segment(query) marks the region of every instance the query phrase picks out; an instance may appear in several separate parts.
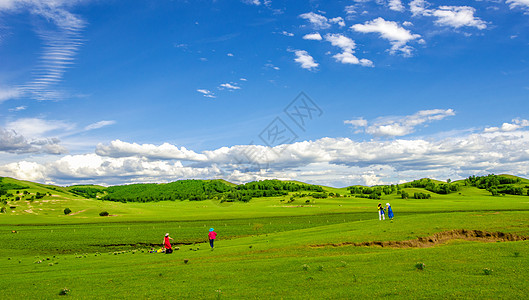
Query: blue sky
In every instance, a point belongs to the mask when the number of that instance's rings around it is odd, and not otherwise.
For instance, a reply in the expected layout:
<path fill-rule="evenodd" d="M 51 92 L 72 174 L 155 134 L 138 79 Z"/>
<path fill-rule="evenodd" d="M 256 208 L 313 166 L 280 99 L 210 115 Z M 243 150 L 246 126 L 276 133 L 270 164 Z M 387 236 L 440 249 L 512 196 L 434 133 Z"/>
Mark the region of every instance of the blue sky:
<path fill-rule="evenodd" d="M 64 185 L 90 183 L 109 185 L 139 182 L 163 182 L 193 178 L 202 179 L 223 178 L 237 183 L 271 178 L 290 179 L 335 186 L 396 183 L 425 177 L 454 180 L 476 175 L 509 173 L 529 178 L 529 4 L 528 0 L 439 2 L 419 0 L 295 1 L 180 1 L 0 0 L 0 176 Z"/>

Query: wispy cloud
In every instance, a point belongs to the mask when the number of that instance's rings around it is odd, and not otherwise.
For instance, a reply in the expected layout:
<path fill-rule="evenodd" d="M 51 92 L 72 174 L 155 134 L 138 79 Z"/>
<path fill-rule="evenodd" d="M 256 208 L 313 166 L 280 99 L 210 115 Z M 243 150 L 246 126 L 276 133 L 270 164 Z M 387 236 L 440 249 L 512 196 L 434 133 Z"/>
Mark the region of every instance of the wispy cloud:
<path fill-rule="evenodd" d="M 21 11 L 28 11 L 33 15 L 41 18 L 47 21 L 43 27 L 37 27 L 35 30 L 38 37 L 42 40 L 43 44 L 42 51 L 38 60 L 38 64 L 32 73 L 34 78 L 28 82 L 17 87 L 17 92 L 9 94 L 7 99 L 19 97 L 26 94 L 37 100 L 52 100 L 61 99 L 66 95 L 55 88 L 57 84 L 61 82 L 67 69 L 73 65 L 75 56 L 80 48 L 83 44 L 81 33 L 85 26 L 85 22 L 77 16 L 66 9 L 73 4 L 68 1 L 23 0 L 21 1 L 8 0 L 1 3 L 0 7 L 0 11 L 5 11 L 13 13 L 17 13 Z M 6 95 L 0 95 L 0 100 L 6 99 Z"/>
<path fill-rule="evenodd" d="M 89 125 L 84 128 L 84 129 L 88 131 L 91 130 L 98 129 L 103 127 L 108 126 L 115 124 L 116 124 L 116 121 L 112 120 L 103 120 Z"/>
<path fill-rule="evenodd" d="M 215 94 L 212 92 L 206 89 L 197 89 L 197 93 L 198 92 L 204 95 L 204 97 L 212 98 L 216 98 Z"/>
<path fill-rule="evenodd" d="M 222 83 L 224 84 L 220 84 L 219 89 L 220 89 L 223 90 L 221 89 L 236 90 L 240 89 L 242 88 L 238 86 L 234 83 Z"/>
<path fill-rule="evenodd" d="M 13 112 L 25 110 L 27 107 L 25 106 L 20 106 L 13 108 L 9 109 L 10 112 Z"/>

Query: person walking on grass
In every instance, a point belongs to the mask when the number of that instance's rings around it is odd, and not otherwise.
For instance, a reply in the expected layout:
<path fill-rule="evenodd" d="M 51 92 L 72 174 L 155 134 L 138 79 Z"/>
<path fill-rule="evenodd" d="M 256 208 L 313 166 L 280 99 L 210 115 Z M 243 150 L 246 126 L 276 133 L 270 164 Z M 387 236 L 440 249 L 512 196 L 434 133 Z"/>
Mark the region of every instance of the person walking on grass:
<path fill-rule="evenodd" d="M 385 220 L 385 216 L 384 207 L 380 204 L 382 203 L 379 203 L 377 208 L 379 212 L 379 220 Z"/>
<path fill-rule="evenodd" d="M 217 236 L 217 234 L 212 227 L 211 229 L 210 227 L 208 235 L 209 241 L 211 248 L 212 251 L 214 247 L 214 242 Z"/>
<path fill-rule="evenodd" d="M 389 203 L 386 203 L 386 206 L 388 217 L 391 221 L 392 220 L 394 216 L 391 206 Z"/>
<path fill-rule="evenodd" d="M 170 240 L 174 240 L 170 237 L 169 238 L 169 233 L 166 233 L 164 238 L 164 242 L 165 254 L 171 254 L 173 252 L 172 247 L 170 241 Z"/>

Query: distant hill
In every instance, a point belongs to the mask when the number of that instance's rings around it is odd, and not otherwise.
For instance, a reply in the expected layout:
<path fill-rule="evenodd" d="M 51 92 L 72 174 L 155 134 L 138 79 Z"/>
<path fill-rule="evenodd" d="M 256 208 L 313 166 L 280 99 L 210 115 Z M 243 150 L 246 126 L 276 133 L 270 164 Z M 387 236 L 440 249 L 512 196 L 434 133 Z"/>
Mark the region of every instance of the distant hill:
<path fill-rule="evenodd" d="M 493 195 L 511 194 L 516 195 L 529 195 L 529 180 L 524 178 L 506 174 L 498 175 L 491 174 L 486 176 L 471 176 L 465 179 L 452 182 L 446 182 L 424 178 L 400 184 L 382 185 L 369 187 L 358 185 L 342 188 L 337 188 L 308 184 L 297 181 L 266 180 L 250 182 L 238 185 L 224 180 L 181 180 L 169 183 L 157 183 L 121 185 L 106 187 L 98 185 L 74 185 L 66 187 L 36 183 L 7 177 L 0 177 L 0 198 L 6 205 L 7 201 L 41 198 L 45 195 L 53 195 L 73 199 L 87 198 L 121 202 L 142 202 L 187 200 L 196 201 L 210 199 L 226 202 L 242 201 L 247 202 L 253 198 L 262 197 L 292 196 L 296 197 L 309 196 L 316 198 L 322 198 L 338 196 L 350 196 L 366 198 L 380 199 L 382 195 L 396 194 L 404 198 L 429 198 L 433 194 L 447 194 L 456 192 L 465 187 L 473 187 L 489 191 Z"/>

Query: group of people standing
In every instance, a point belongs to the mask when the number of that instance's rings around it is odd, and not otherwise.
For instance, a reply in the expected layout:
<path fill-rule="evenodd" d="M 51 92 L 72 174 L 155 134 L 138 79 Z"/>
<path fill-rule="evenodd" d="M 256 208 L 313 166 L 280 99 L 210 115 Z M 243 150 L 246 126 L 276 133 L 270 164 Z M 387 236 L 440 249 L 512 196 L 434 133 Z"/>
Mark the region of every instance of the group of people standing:
<path fill-rule="evenodd" d="M 388 203 L 386 203 L 386 207 L 382 206 L 382 204 L 380 203 L 378 204 L 379 220 L 385 220 L 385 214 L 387 210 L 388 217 L 391 221 L 393 219 L 394 215 L 390 204 Z"/>
<path fill-rule="evenodd" d="M 169 233 L 166 233 L 164 238 L 164 242 L 165 254 L 169 254 L 173 252 L 171 242 L 170 244 L 170 240 L 173 240 L 173 238 L 169 237 Z M 214 242 L 217 236 L 217 234 L 214 230 L 214 228 L 210 228 L 208 234 L 209 243 L 212 251 L 214 247 Z"/>

